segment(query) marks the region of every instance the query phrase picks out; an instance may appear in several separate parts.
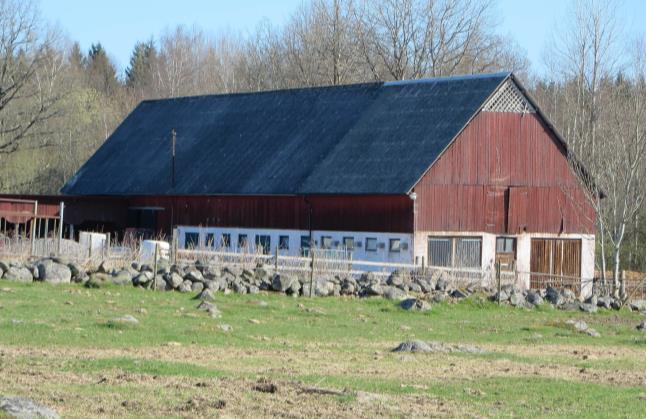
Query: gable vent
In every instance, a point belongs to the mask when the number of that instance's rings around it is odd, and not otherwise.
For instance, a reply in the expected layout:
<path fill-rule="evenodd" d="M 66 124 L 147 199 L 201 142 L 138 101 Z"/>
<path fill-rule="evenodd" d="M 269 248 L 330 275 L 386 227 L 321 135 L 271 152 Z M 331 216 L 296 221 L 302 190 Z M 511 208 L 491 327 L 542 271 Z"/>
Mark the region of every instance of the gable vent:
<path fill-rule="evenodd" d="M 524 113 L 534 113 L 535 109 L 530 103 L 512 80 L 507 80 L 490 99 L 484 106 L 483 110 L 487 112 L 501 112 Z"/>

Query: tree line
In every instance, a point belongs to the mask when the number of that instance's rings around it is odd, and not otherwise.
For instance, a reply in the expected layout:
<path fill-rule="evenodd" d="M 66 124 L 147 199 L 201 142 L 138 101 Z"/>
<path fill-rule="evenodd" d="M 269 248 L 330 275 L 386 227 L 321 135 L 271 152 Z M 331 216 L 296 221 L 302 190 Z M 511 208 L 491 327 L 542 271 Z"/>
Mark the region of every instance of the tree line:
<path fill-rule="evenodd" d="M 122 76 L 99 41 L 87 51 L 61 35 L 61 30 L 48 24 L 33 2 L 22 0 L 0 0 L 0 192 L 55 193 L 141 100 L 190 95 L 241 92 L 386 80 L 394 80 L 514 70 L 569 144 L 573 169 L 586 171 L 581 176 L 591 191 L 603 191 L 604 199 L 593 193 L 588 196 L 595 207 L 600 248 L 599 269 L 613 271 L 613 279 L 623 267 L 646 270 L 644 216 L 646 124 L 644 114 L 646 66 L 646 40 L 625 37 L 613 2 L 593 0 L 572 1 L 568 13 L 545 50 L 546 74 L 533 73 L 525 53 L 511 37 L 499 35 L 497 4 L 491 0 L 313 0 L 298 7 L 282 27 L 262 20 L 250 34 L 231 32 L 214 34 L 198 27 L 178 26 L 134 45 L 129 64 Z"/>

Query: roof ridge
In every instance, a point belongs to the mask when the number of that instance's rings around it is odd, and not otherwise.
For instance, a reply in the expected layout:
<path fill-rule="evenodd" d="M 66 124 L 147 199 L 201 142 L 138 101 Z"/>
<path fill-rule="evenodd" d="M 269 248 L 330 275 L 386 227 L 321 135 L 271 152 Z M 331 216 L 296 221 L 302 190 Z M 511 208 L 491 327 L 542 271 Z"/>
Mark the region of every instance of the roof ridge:
<path fill-rule="evenodd" d="M 236 92 L 203 94 L 180 96 L 142 100 L 141 103 L 181 100 L 187 100 L 201 98 L 242 96 L 267 94 L 287 92 L 293 92 L 308 91 L 362 87 L 369 86 L 382 86 L 387 87 L 391 86 L 420 84 L 466 80 L 472 80 L 503 77 L 511 75 L 512 71 L 503 71 L 505 72 L 469 74 L 432 77 L 413 79 L 385 81 L 371 81 L 333 85 L 308 86 L 304 87 L 291 87 L 265 90 Z"/>

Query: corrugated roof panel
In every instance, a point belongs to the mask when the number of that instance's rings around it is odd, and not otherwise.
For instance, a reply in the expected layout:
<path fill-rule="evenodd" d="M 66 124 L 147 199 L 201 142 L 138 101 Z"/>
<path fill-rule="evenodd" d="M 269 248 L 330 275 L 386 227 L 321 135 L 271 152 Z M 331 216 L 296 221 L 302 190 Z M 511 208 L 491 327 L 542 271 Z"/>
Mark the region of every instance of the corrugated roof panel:
<path fill-rule="evenodd" d="M 418 82 L 376 83 L 255 93 L 190 97 L 142 102 L 123 122 L 106 142 L 66 184 L 61 192 L 75 195 L 238 194 L 245 195 L 268 194 L 345 194 L 406 193 L 500 84 L 509 73 L 482 76 L 430 79 Z M 171 185 L 171 129 L 177 132 L 175 187 Z"/>

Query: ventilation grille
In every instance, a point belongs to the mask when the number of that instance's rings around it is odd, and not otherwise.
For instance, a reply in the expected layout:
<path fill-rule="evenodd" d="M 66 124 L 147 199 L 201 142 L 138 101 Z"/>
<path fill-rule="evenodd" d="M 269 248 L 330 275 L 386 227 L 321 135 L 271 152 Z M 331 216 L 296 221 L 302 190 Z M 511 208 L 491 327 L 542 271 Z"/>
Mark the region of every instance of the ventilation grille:
<path fill-rule="evenodd" d="M 503 86 L 498 90 L 484 106 L 483 110 L 487 112 L 501 112 L 524 113 L 534 113 L 535 109 L 530 103 L 512 80 L 507 80 Z"/>

